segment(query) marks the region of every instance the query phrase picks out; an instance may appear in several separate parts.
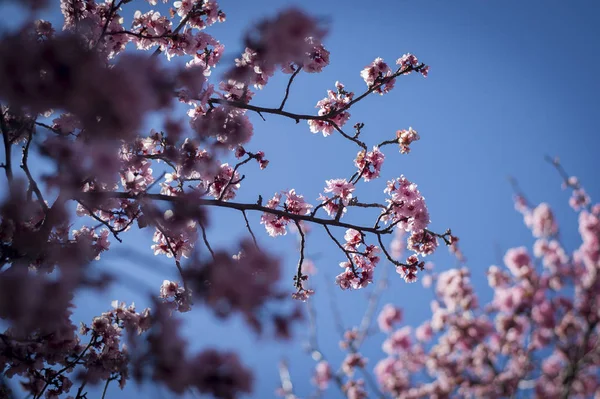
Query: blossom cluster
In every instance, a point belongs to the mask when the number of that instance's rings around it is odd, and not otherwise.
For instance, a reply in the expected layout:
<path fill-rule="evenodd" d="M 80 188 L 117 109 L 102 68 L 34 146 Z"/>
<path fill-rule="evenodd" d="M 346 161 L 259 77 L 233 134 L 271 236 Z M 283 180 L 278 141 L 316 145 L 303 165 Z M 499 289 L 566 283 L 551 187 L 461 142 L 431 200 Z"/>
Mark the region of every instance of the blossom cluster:
<path fill-rule="evenodd" d="M 293 324 L 304 318 L 295 303 L 286 307 L 290 293 L 279 288 L 281 261 L 262 249 L 245 213 L 259 212 L 268 235 L 275 237 L 294 231 L 300 238 L 300 254 L 293 298 L 306 301 L 315 293 L 307 284 L 311 262 L 304 252 L 305 239 L 312 223 L 323 226 L 347 258 L 335 282 L 343 289 L 359 289 L 371 284 L 382 253 L 394 263 L 381 240 L 398 229 L 410 231 L 409 248 L 422 256 L 434 252 L 439 236 L 427 229 L 429 217 L 421 195 L 412 184 L 388 190 L 392 199 L 385 204 L 374 228 L 339 220 L 355 206 L 362 206 L 355 190 L 361 180 L 366 183 L 380 177 L 384 161 L 383 144 L 369 146 L 343 130 L 350 117 L 350 108 L 370 94 L 388 92 L 400 76 L 416 70 L 426 76 L 427 68 L 412 56 L 399 63 L 400 69 L 394 73 L 380 58 L 360 74 L 369 84 L 365 93 L 356 95 L 338 82 L 317 105 L 316 116 L 288 112 L 286 105 L 292 83 L 299 73 L 319 73 L 329 64 L 330 54 L 323 43 L 327 32 L 320 20 L 292 7 L 255 23 L 244 38 L 244 53 L 223 69 L 225 46 L 209 33 L 211 26 L 227 18 L 215 0 L 162 0 L 172 7 L 164 15 L 155 9 L 158 0 L 147 0 L 150 10 L 140 11 L 132 1 L 61 0 L 62 30 L 46 20 L 33 21 L 39 8 L 52 5 L 45 1 L 28 1 L 33 10 L 21 28 L 0 35 L 0 122 L 5 158 L 0 166 L 7 182 L 0 203 L 0 317 L 9 327 L 0 337 L 0 374 L 21 379 L 23 389 L 35 399 L 67 397 L 86 398 L 90 387 L 115 381 L 123 388 L 129 380 L 153 381 L 180 395 L 188 390 L 228 399 L 252 392 L 253 376 L 234 353 L 207 348 L 193 355 L 182 337 L 180 314 L 202 305 L 222 319 L 240 314 L 254 332 L 274 331 L 276 338 L 290 338 Z M 361 147 L 353 163 L 358 170 L 351 179 L 331 178 L 314 205 L 294 189 L 279 192 L 266 202 L 239 203 L 249 162 L 262 171 L 269 163 L 263 151 L 253 149 L 257 132 L 250 119 L 251 112 L 307 121 L 311 132 L 338 135 Z M 114 301 L 113 308 L 76 329 L 71 311 L 81 290 L 105 290 L 120 275 L 106 271 L 99 262 L 134 228 L 149 230 L 153 242 L 148 250 L 171 261 L 179 277 L 168 277 L 150 294 L 152 307 L 137 313 L 135 306 Z M 210 246 L 210 206 L 242 212 L 250 237 L 233 245 L 239 252 Z M 279 108 L 260 107 L 253 102 L 256 94 L 278 70 L 290 78 Z M 365 391 L 363 380 L 350 380 L 343 386 L 349 397 L 362 397 Z M 405 151 L 419 137 L 413 130 L 391 139 Z M 345 368 L 349 374 L 365 365 L 360 357 L 349 356 Z M 319 379 L 323 386 L 331 373 L 323 362 Z M 410 262 L 404 264 L 407 281 L 416 278 Z M 335 228 L 345 227 L 344 244 L 337 241 Z M 380 245 L 367 243 L 366 234 L 375 234 Z M 150 121 L 156 128 L 143 131 Z"/>
<path fill-rule="evenodd" d="M 368 361 L 359 351 L 363 338 L 368 332 L 368 327 L 346 331 L 339 347 L 349 351 L 336 374 L 331 363 L 321 361 L 316 365 L 313 383 L 321 393 L 335 381 L 343 392 L 363 397 L 372 393 L 398 398 L 456 397 L 514 397 L 522 395 L 541 398 L 594 397 L 600 388 L 598 372 L 600 354 L 598 350 L 600 318 L 598 296 L 600 285 L 600 205 L 590 202 L 584 207 L 569 201 L 577 213 L 581 245 L 569 255 L 558 237 L 559 227 L 553 212 L 547 202 L 532 207 L 521 193 L 515 199 L 515 205 L 535 239 L 533 254 L 525 247 L 509 248 L 502 259 L 504 266 L 489 266 L 486 275 L 494 296 L 490 303 L 481 305 L 471 279 L 475 271 L 464 266 L 429 275 L 422 283 L 428 287 L 435 281 L 430 318 L 415 328 L 403 324 L 403 308 L 389 303 L 384 305 L 377 318 L 379 328 L 386 336 L 380 347 L 385 357 L 369 368 Z M 353 377 L 356 368 L 361 368 L 366 377 L 373 371 L 377 385 L 364 386 L 364 380 Z M 348 245 L 361 242 L 357 235 L 347 234 Z M 584 191 L 578 184 L 570 188 L 578 194 Z M 566 183 L 578 181 L 570 176 Z"/>

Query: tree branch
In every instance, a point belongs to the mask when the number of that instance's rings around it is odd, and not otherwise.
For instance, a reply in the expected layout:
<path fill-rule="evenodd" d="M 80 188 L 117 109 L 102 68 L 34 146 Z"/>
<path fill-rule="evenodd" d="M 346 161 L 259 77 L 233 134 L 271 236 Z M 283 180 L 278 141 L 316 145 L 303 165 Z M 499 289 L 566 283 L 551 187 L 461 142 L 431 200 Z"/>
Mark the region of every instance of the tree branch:
<path fill-rule="evenodd" d="M 11 153 L 11 143 L 8 136 L 9 133 L 4 114 L 0 105 L 0 128 L 2 133 L 4 146 L 5 158 L 5 163 L 2 165 L 5 170 L 6 176 L 10 184 L 13 180 L 12 162 Z"/>

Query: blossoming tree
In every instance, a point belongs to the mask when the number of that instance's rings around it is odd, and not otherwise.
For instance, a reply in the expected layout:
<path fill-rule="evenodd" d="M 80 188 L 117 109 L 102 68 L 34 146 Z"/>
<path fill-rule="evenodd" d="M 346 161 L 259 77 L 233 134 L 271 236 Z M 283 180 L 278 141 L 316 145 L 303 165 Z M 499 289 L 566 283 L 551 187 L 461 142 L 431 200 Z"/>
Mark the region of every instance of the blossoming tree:
<path fill-rule="evenodd" d="M 88 387 L 104 383 L 103 397 L 112 380 L 124 387 L 129 379 L 154 381 L 177 393 L 193 390 L 227 399 L 252 391 L 252 375 L 234 353 L 206 350 L 193 355 L 180 335 L 177 313 L 190 310 L 194 302 L 205 304 L 221 317 L 240 313 L 256 333 L 270 326 L 278 337 L 288 337 L 291 323 L 302 318 L 298 310 L 275 314 L 264 305 L 287 298 L 305 302 L 315 292 L 307 286 L 305 239 L 310 225 L 323 228 L 344 257 L 343 272 L 334 279 L 341 289 L 359 289 L 371 284 L 381 253 L 409 283 L 415 281 L 424 264 L 418 257 L 434 253 L 440 239 L 454 248 L 457 240 L 450 232 L 432 232 L 426 204 L 416 185 L 403 176 L 388 182 L 380 203 L 363 203 L 358 198 L 359 187 L 379 177 L 385 158 L 383 147 L 394 146 L 404 154 L 419 137 L 415 129 L 401 129 L 380 144 L 362 140 L 363 123 L 346 128 L 354 105 L 372 95 L 384 95 L 393 89 L 397 79 L 412 74 L 427 76 L 429 68 L 410 53 L 399 57 L 392 67 L 378 57 L 360 73 L 366 84 L 358 95 L 338 82 L 316 106 L 317 114 L 298 114 L 286 106 L 296 75 L 320 72 L 329 62 L 329 52 L 322 44 L 327 29 L 316 19 L 292 7 L 252 25 L 245 38 L 245 51 L 230 65 L 219 66 L 225 47 L 206 31 L 211 25 L 225 21 L 225 14 L 213 0 L 173 1 L 168 15 L 139 11 L 142 1 L 62 0 L 59 6 L 65 21 L 59 33 L 50 22 L 34 18 L 36 10 L 50 5 L 43 1 L 29 1 L 31 16 L 18 30 L 4 34 L 0 40 L 0 126 L 3 138 L 5 179 L 0 214 L 0 316 L 9 326 L 0 336 L 0 364 L 5 379 L 17 378 L 33 398 L 86 397 Z M 251 150 L 254 129 L 247 113 L 268 114 L 307 123 L 307 130 L 327 136 L 338 135 L 354 144 L 358 151 L 348 177 L 326 180 L 322 195 L 313 204 L 293 189 L 279 192 L 264 201 L 259 192 L 254 203 L 235 202 L 245 177 L 240 171 L 255 161 L 262 170 L 270 164 L 262 150 Z M 154 254 L 171 258 L 180 276 L 179 281 L 165 280 L 154 296 L 154 307 L 142 311 L 115 300 L 112 309 L 76 327 L 70 311 L 75 292 L 82 288 L 102 289 L 111 282 L 111 275 L 92 272 L 92 264 L 131 228 L 153 229 Z M 275 288 L 281 274 L 279 260 L 260 247 L 246 213 L 258 212 L 269 236 L 280 236 L 292 228 L 301 240 L 296 276 L 288 294 Z M 238 254 L 211 247 L 206 231 L 211 207 L 234 209 L 243 215 L 250 239 L 240 241 Z M 252 104 L 253 90 L 262 89 L 276 72 L 290 75 L 280 103 L 268 108 Z M 385 247 L 386 238 L 398 229 L 409 233 L 408 244 L 412 254 L 400 262 Z M 356 207 L 374 209 L 373 222 L 368 225 L 356 224 L 349 218 Z M 141 130 L 148 114 L 158 112 L 163 115 L 162 126 L 145 133 Z M 185 57 L 186 65 L 165 67 L 160 58 Z M 170 117 L 176 107 L 188 107 L 187 122 Z M 37 161 L 50 165 L 40 176 L 32 171 L 31 163 Z"/>
<path fill-rule="evenodd" d="M 320 356 L 320 348 L 312 347 L 319 361 L 315 369 L 314 382 L 318 390 L 326 390 L 333 382 L 350 398 L 366 398 L 369 390 L 377 397 L 414 398 L 433 397 L 532 397 L 547 398 L 598 397 L 600 390 L 600 346 L 598 326 L 600 319 L 598 296 L 600 281 L 598 277 L 600 253 L 600 205 L 593 204 L 576 177 L 569 176 L 557 160 L 549 159 L 564 179 L 563 187 L 573 190 L 569 203 L 577 213 L 582 244 L 570 255 L 564 249 L 554 215 L 548 204 L 542 203 L 534 207 L 526 199 L 515 184 L 515 206 L 536 239 L 532 253 L 525 247 L 508 249 L 503 260 L 505 267 L 492 266 L 487 270 L 488 282 L 494 293 L 492 303 L 481 306 L 471 283 L 469 270 L 465 267 L 425 276 L 422 280 L 424 287 L 433 287 L 436 298 L 431 305 L 431 318 L 415 328 L 401 325 L 403 314 L 402 309 L 392 304 L 386 304 L 377 317 L 379 329 L 388 336 L 381 347 L 386 356 L 372 365 L 375 379 L 369 373 L 368 360 L 359 353 L 367 332 L 366 328 L 356 328 L 345 332 L 339 346 L 348 353 L 338 371 Z M 290 394 L 292 386 L 283 384 L 282 392 Z M 361 370 L 363 377 L 354 377 L 356 370 Z"/>
<path fill-rule="evenodd" d="M 389 303 L 378 316 L 379 327 L 389 335 L 382 348 L 387 358 L 370 364 L 360 351 L 376 308 L 373 301 L 360 327 L 343 333 L 342 349 L 348 357 L 335 371 L 313 339 L 310 348 L 316 361 L 314 384 L 318 395 L 335 384 L 344 397 L 501 397 L 534 392 L 541 397 L 590 396 L 597 390 L 598 283 L 600 207 L 592 205 L 579 183 L 554 162 L 574 194 L 571 205 L 578 210 L 583 246 L 569 257 L 562 247 L 551 210 L 543 204 L 534 208 L 520 194 L 516 204 L 537 240 L 533 259 L 524 248 L 509 250 L 504 260 L 509 272 L 492 266 L 488 276 L 496 297 L 488 307 L 480 307 L 470 282 L 467 267 L 434 275 L 423 259 L 443 243 L 460 259 L 464 260 L 451 231 L 431 229 L 428 209 L 418 186 L 402 175 L 388 181 L 379 201 L 363 202 L 361 191 L 380 176 L 386 156 L 408 153 L 419 136 L 414 129 L 401 127 L 384 141 L 369 142 L 366 125 L 350 113 L 357 103 L 388 94 L 400 80 L 428 74 L 430 68 L 411 54 L 401 55 L 393 64 L 377 58 L 358 73 L 366 85 L 353 89 L 337 81 L 316 104 L 316 113 L 298 113 L 288 105 L 297 75 L 319 73 L 329 64 L 330 51 L 323 46 L 328 28 L 311 15 L 292 7 L 272 14 L 247 29 L 243 50 L 231 64 L 222 59 L 225 47 L 209 33 L 211 26 L 227 18 L 214 0 L 159 1 L 155 0 L 60 0 L 63 30 L 35 16 L 51 2 L 26 0 L 29 18 L 17 29 L 0 37 L 0 126 L 4 148 L 2 194 L 0 198 L 0 318 L 8 327 L 0 335 L 0 397 L 18 397 L 9 387 L 16 381 L 31 398 L 86 398 L 93 388 L 105 396 L 113 380 L 123 389 L 136 389 L 128 381 L 150 381 L 178 395 L 191 391 L 220 398 L 233 398 L 253 393 L 253 374 L 236 353 L 207 348 L 195 354 L 182 337 L 180 313 L 204 305 L 221 319 L 240 314 L 254 333 L 289 338 L 292 324 L 304 318 L 298 308 L 272 306 L 285 301 L 312 304 L 311 263 L 306 248 L 311 229 L 322 229 L 340 256 L 342 271 L 331 283 L 343 290 L 358 290 L 377 282 L 376 267 L 389 263 L 406 282 L 436 283 L 432 319 L 415 329 L 400 327 L 403 310 Z M 348 160 L 348 177 L 332 176 L 324 182 L 321 195 L 313 200 L 293 189 L 261 194 L 245 183 L 245 176 L 274 166 L 251 138 L 262 133 L 252 125 L 249 114 L 289 119 L 305 125 L 307 131 L 346 140 L 357 149 L 355 158 Z M 126 241 L 131 229 L 150 231 L 154 242 L 150 252 L 170 260 L 179 277 L 154 288 L 151 307 L 141 310 L 116 300 L 107 312 L 77 321 L 72 315 L 73 300 L 81 289 L 102 290 L 116 278 L 93 267 L 113 243 Z M 271 237 L 295 233 L 299 241 L 294 281 L 281 291 L 281 262 L 254 234 L 261 224 Z M 219 208 L 239 212 L 246 235 L 234 252 L 210 244 L 211 210 Z M 276 74 L 288 75 L 280 100 L 270 106 L 256 105 L 252 97 Z M 284 363 L 280 364 L 281 395 L 294 399 L 294 384 Z M 370 223 L 357 223 L 353 216 L 359 209 L 372 215 Z M 256 198 L 249 203 L 237 200 L 242 189 Z M 150 114 L 159 125 L 145 131 Z M 184 121 L 173 116 L 183 109 L 188 113 Z M 247 215 L 260 214 L 258 227 Z M 33 165 L 44 164 L 43 172 L 37 173 Z"/>

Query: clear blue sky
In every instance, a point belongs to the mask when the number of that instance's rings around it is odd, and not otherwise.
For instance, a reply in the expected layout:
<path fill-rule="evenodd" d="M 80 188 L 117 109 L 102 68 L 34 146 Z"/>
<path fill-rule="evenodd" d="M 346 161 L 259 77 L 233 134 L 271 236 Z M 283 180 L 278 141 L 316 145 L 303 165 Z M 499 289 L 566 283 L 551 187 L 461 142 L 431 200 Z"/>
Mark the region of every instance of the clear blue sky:
<path fill-rule="evenodd" d="M 366 88 L 358 72 L 379 55 L 389 62 L 410 51 L 432 67 L 428 79 L 413 75 L 399 79 L 392 94 L 368 98 L 353 109 L 350 123 L 365 122 L 362 139 L 372 144 L 393 136 L 396 130 L 413 126 L 422 136 L 407 156 L 387 146 L 382 180 L 359 186 L 358 196 L 374 199 L 383 195 L 384 180 L 403 174 L 419 185 L 430 210 L 433 230 L 442 231 L 449 227 L 458 235 L 477 289 L 484 301 L 491 297 L 484 274 L 488 266 L 497 262 L 507 248 L 534 243 L 514 208 L 507 176 L 514 175 L 533 203 L 548 201 L 556 212 L 567 248 L 579 246 L 576 219 L 567 204 L 568 193 L 561 190 L 559 177 L 543 157 L 556 154 L 570 173 L 578 176 L 594 200 L 600 197 L 597 181 L 600 115 L 600 77 L 599 23 L 600 7 L 596 1 L 434 1 L 430 3 L 387 0 L 375 2 L 306 0 L 301 2 L 224 0 L 219 3 L 227 15 L 227 22 L 207 30 L 226 45 L 225 66 L 243 50 L 240 40 L 244 29 L 264 12 L 295 4 L 330 21 L 326 46 L 331 52 L 331 64 L 319 75 L 300 74 L 293 87 L 287 109 L 299 112 L 315 112 L 314 106 L 338 80 L 357 93 Z M 312 135 L 305 124 L 271 116 L 264 122 L 254 115 L 255 137 L 248 150 L 264 150 L 271 163 L 264 172 L 250 163 L 239 200 L 255 201 L 258 194 L 268 197 L 278 190 L 293 188 L 310 199 L 316 199 L 328 178 L 348 177 L 354 170 L 352 162 L 357 150 L 337 136 Z M 186 316 L 186 333 L 196 349 L 211 345 L 239 350 L 243 360 L 257 372 L 254 398 L 271 398 L 278 382 L 276 362 L 283 357 L 289 360 L 297 396 L 306 397 L 314 389 L 308 383 L 314 363 L 302 350 L 307 330 L 298 328 L 294 342 L 280 345 L 248 335 L 239 319 L 215 326 L 215 319 L 200 306 Z M 313 300 L 317 310 L 320 345 L 336 366 L 342 361 L 325 283 L 332 284 L 343 256 L 322 232 L 314 232 L 307 244 L 308 254 L 318 254 L 317 296 Z M 149 232 L 135 231 L 125 236 L 127 244 L 112 244 L 124 250 L 105 256 L 105 266 L 139 276 L 158 289 L 164 271 L 174 277 L 174 267 L 165 259 L 151 257 Z M 391 272 L 389 287 L 382 300 L 403 306 L 406 324 L 418 325 L 428 315 L 431 293 L 419 284 L 408 285 L 396 274 Z M 245 233 L 240 214 L 232 212 L 214 212 L 209 236 L 214 246 L 228 246 Z M 124 284 L 103 295 L 82 296 L 76 316 L 88 319 L 110 306 L 110 300 L 117 298 L 142 304 L 146 301 Z M 347 328 L 360 322 L 370 290 L 343 293 L 334 286 L 335 298 Z M 288 288 L 297 259 L 294 236 L 268 239 L 258 222 L 259 215 L 251 215 L 262 244 L 284 256 Z M 280 103 L 286 79 L 281 77 L 255 96 L 255 103 L 268 106 Z M 384 334 L 377 334 L 363 348 L 371 368 L 383 355 L 380 347 Z M 443 247 L 433 259 L 437 272 L 456 265 Z M 166 396 L 147 388 L 136 396 L 112 386 L 110 398 Z M 132 247 L 147 258 L 136 256 L 135 264 L 119 257 Z M 0 19 L 1 26 L 15 15 L 7 12 Z M 332 387 L 326 397 L 337 398 L 340 394 Z M 135 9 L 142 1 L 126 6 Z"/>

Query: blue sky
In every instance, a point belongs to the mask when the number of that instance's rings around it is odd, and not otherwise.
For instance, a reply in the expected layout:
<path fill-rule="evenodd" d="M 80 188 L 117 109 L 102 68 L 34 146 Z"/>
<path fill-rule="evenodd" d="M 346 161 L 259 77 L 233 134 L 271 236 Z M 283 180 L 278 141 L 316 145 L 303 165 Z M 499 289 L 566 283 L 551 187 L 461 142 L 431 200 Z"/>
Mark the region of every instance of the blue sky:
<path fill-rule="evenodd" d="M 382 199 L 385 180 L 402 174 L 419 185 L 430 210 L 433 229 L 440 232 L 449 227 L 459 236 L 475 286 L 483 301 L 491 297 L 485 277 L 486 267 L 498 262 L 507 248 L 534 243 L 519 214 L 514 210 L 508 176 L 515 176 L 532 203 L 548 202 L 555 210 L 567 248 L 579 246 L 575 214 L 567 205 L 569 194 L 561 190 L 559 177 L 543 156 L 558 155 L 569 172 L 579 177 L 593 199 L 600 197 L 600 187 L 594 185 L 600 165 L 598 129 L 600 118 L 600 79 L 596 73 L 600 66 L 599 25 L 600 6 L 594 1 L 433 1 L 428 3 L 390 0 L 374 2 L 334 1 L 220 1 L 228 21 L 207 30 L 226 46 L 224 65 L 240 54 L 243 30 L 263 14 L 294 4 L 328 21 L 329 33 L 324 43 L 331 52 L 331 63 L 322 74 L 300 74 L 294 83 L 287 109 L 301 113 L 317 111 L 314 106 L 338 80 L 359 94 L 366 88 L 359 71 L 378 56 L 391 63 L 408 51 L 432 67 L 428 79 L 413 75 L 399 79 L 391 94 L 369 97 L 352 109 L 348 127 L 357 122 L 366 123 L 361 138 L 371 145 L 394 136 L 394 131 L 412 126 L 422 136 L 409 155 L 402 155 L 392 146 L 385 147 L 386 160 L 382 179 L 358 186 L 359 198 Z M 263 150 L 271 163 L 263 172 L 253 163 L 249 164 L 238 200 L 253 202 L 259 193 L 268 198 L 276 191 L 293 188 L 315 202 L 327 179 L 351 176 L 357 149 L 338 136 L 312 135 L 306 124 L 271 116 L 264 122 L 254 114 L 255 136 L 248 150 Z M 314 362 L 303 351 L 307 328 L 298 328 L 293 343 L 279 344 L 247 334 L 239 319 L 216 325 L 214 318 L 201 307 L 185 316 L 186 335 L 196 350 L 210 345 L 239 350 L 243 360 L 256 371 L 255 398 L 272 397 L 277 384 L 277 360 L 288 358 L 297 396 L 306 397 L 313 389 L 308 383 Z M 366 307 L 369 290 L 342 293 L 332 282 L 344 257 L 322 231 L 314 231 L 307 243 L 308 254 L 315 254 L 317 294 L 314 299 L 321 347 L 336 366 L 343 358 L 325 284 L 331 285 L 346 328 L 358 324 Z M 152 257 L 149 231 L 132 231 L 114 253 L 105 255 L 103 266 L 136 276 L 157 289 L 165 274 L 175 277 L 174 267 L 167 259 Z M 405 324 L 418 325 L 429 313 L 430 292 L 418 284 L 408 285 L 390 269 L 389 287 L 381 302 L 392 302 L 404 308 Z M 128 284 L 119 284 L 103 295 L 82 295 L 76 316 L 88 319 L 109 307 L 112 298 L 144 304 L 148 300 Z M 228 211 L 213 212 L 209 237 L 214 246 L 230 247 L 246 233 L 241 215 Z M 297 257 L 293 235 L 272 239 L 265 236 L 257 214 L 250 216 L 262 244 L 282 256 L 286 273 L 283 287 L 290 288 Z M 253 101 L 264 106 L 279 105 L 287 79 L 279 74 Z M 371 368 L 383 355 L 380 347 L 385 335 L 377 333 L 363 348 Z M 443 247 L 432 259 L 438 272 L 456 266 Z M 137 395 L 111 387 L 109 398 L 166 396 L 146 388 Z M 0 14 L 0 26 L 15 18 L 13 11 Z M 361 214 L 347 220 L 359 221 L 372 220 Z M 333 386 L 326 397 L 339 397 Z M 134 10 L 142 1 L 126 6 Z"/>

